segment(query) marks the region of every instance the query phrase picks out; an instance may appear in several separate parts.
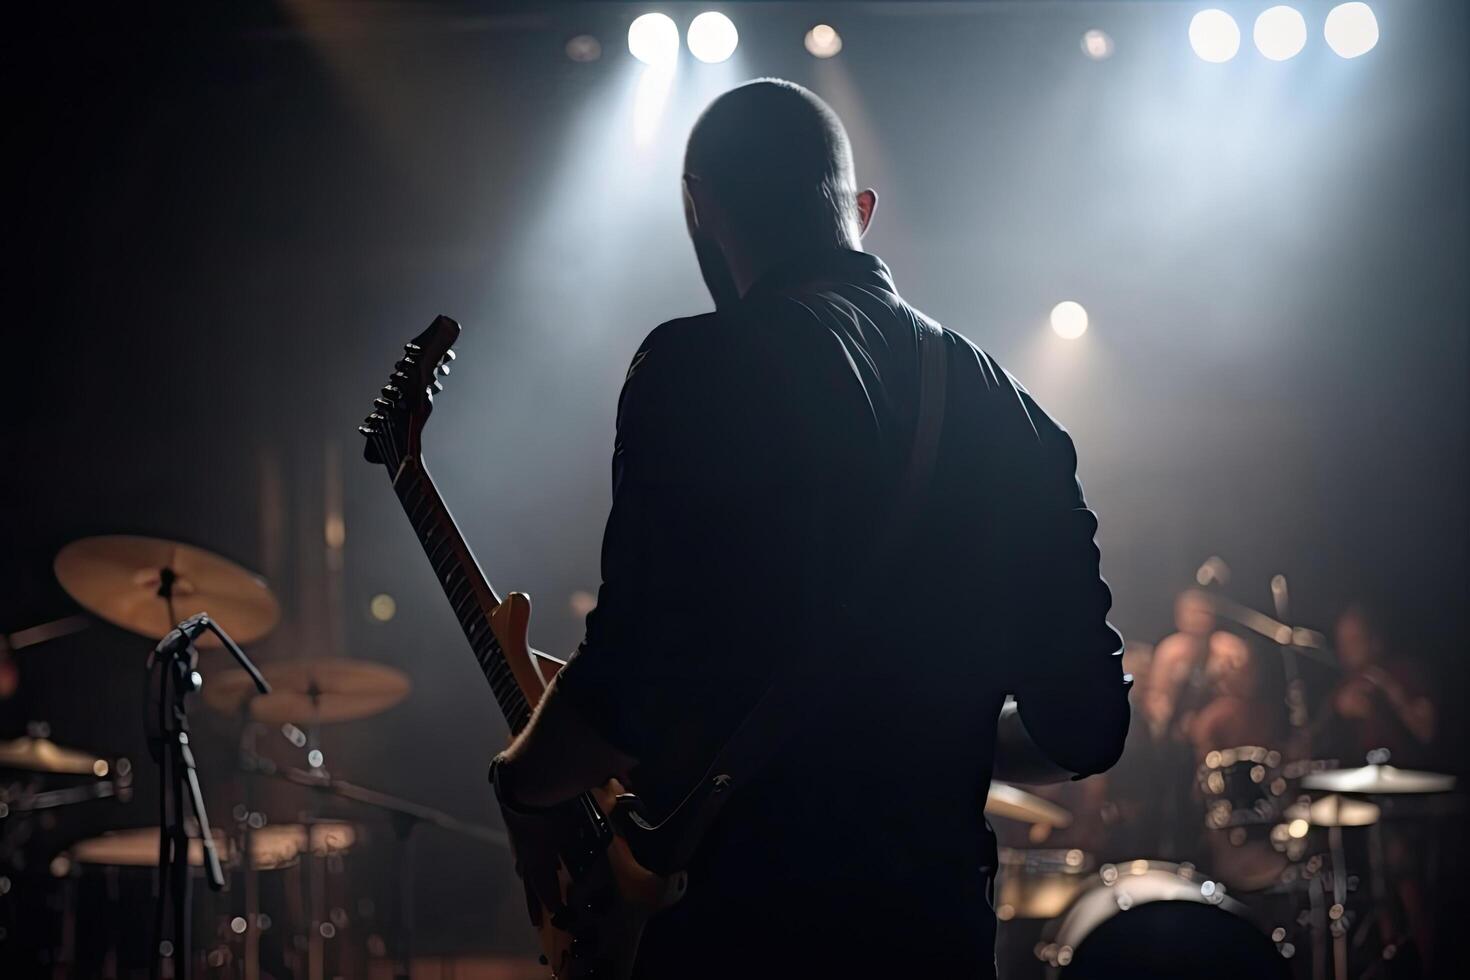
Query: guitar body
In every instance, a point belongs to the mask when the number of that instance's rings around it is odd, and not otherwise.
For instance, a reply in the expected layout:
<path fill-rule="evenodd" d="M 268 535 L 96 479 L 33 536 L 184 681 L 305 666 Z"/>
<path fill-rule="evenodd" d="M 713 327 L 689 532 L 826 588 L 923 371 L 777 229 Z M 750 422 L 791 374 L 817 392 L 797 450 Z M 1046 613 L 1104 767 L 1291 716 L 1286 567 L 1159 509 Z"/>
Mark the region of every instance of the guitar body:
<path fill-rule="evenodd" d="M 556 909 L 541 908 L 536 924 L 545 958 L 557 980 L 622 980 L 630 975 L 647 918 L 681 898 L 688 885 L 683 868 L 724 797 L 730 778 L 713 774 L 696 787 L 670 817 L 655 827 L 644 820 L 636 798 L 615 781 L 546 811 L 561 860 L 561 896 Z M 442 316 L 411 342 L 358 431 L 366 437 L 365 458 L 383 466 L 513 735 L 522 730 L 563 662 L 532 649 L 529 643 L 530 598 L 518 592 L 501 599 L 490 586 L 422 461 L 421 433 L 454 355 L 450 348 L 461 330 L 455 321 Z"/>
<path fill-rule="evenodd" d="M 640 866 L 623 836 L 615 835 L 608 843 L 601 861 L 577 879 L 564 869 L 560 873 L 563 903 L 570 908 L 598 908 L 592 930 L 599 937 L 596 976 L 627 977 L 631 972 L 640 936 L 649 916 L 681 899 L 688 881 L 682 872 L 662 876 Z M 564 662 L 532 649 L 529 643 L 530 597 L 512 591 L 490 615 L 490 623 L 518 686 L 529 703 L 536 705 Z M 538 931 L 541 948 L 555 978 L 572 978 L 593 974 L 581 969 L 581 943 L 572 932 L 553 925 L 551 912 L 543 907 Z M 624 808 L 633 804 L 616 779 L 592 794 L 602 814 L 611 818 L 621 801 Z M 617 894 L 617 901 L 597 901 L 609 889 Z"/>

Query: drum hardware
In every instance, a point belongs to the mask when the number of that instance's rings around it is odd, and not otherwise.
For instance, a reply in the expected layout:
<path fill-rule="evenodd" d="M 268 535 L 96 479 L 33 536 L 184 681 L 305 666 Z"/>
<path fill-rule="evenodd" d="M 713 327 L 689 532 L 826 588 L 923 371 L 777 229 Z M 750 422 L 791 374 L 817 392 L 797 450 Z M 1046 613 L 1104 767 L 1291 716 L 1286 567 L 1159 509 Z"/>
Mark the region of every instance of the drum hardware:
<path fill-rule="evenodd" d="M 249 643 L 269 633 L 280 619 L 280 605 L 263 580 L 235 563 L 203 549 L 168 540 L 126 535 L 111 535 L 77 540 L 63 547 L 54 560 L 55 576 L 68 594 L 89 612 L 119 627 L 156 640 L 168 633 L 181 618 L 191 617 L 208 609 L 239 642 Z M 221 645 L 215 637 L 204 636 L 197 645 L 209 650 Z"/>
<path fill-rule="evenodd" d="M 1227 894 L 1226 886 L 1186 865 L 1140 859 L 1122 863 L 1104 864 L 1036 948 L 1036 957 L 1046 964 L 1049 977 L 1084 978 L 1130 976 L 1165 977 L 1288 977 L 1284 951 L 1251 921 L 1247 907 Z"/>
<path fill-rule="evenodd" d="M 391 708 L 407 697 L 413 687 L 406 674 L 394 668 L 370 661 L 335 658 L 314 658 L 268 664 L 261 670 L 272 690 L 267 694 L 258 693 L 251 677 L 239 670 L 222 671 L 203 694 L 206 705 L 225 715 L 247 714 L 254 720 L 274 724 L 306 727 L 308 736 L 313 726 L 364 719 Z"/>
<path fill-rule="evenodd" d="M 414 831 L 421 824 L 434 826 L 458 835 L 509 848 L 509 839 L 502 831 L 461 820 L 442 811 L 332 777 L 319 767 L 308 770 L 287 766 L 279 766 L 267 758 L 257 756 L 240 760 L 246 774 L 259 774 L 278 779 L 360 805 L 371 807 L 389 815 L 397 844 L 395 855 L 395 876 L 398 882 L 397 909 L 398 934 L 394 958 L 404 964 L 411 961 L 415 921 L 414 868 Z"/>
<path fill-rule="evenodd" d="M 0 634 L 0 656 L 84 630 L 91 625 L 91 619 L 84 615 L 73 615 L 53 620 L 7 634 Z"/>
<path fill-rule="evenodd" d="M 1427 794 L 1449 792 L 1455 788 L 1455 776 L 1431 772 L 1399 769 L 1387 763 L 1386 759 L 1382 762 L 1370 762 L 1367 766 L 1311 774 L 1303 778 L 1302 783 L 1305 788 L 1333 793 L 1369 796 L 1388 796 L 1406 794 Z"/>
<path fill-rule="evenodd" d="M 1061 914 L 1086 884 L 1095 865 L 1091 855 L 1079 849 L 1020 849 L 1001 847 L 998 853 L 999 864 L 996 885 L 995 911 L 997 919 L 1003 922 L 1019 919 L 1051 919 Z"/>
<path fill-rule="evenodd" d="M 320 725 L 366 719 L 400 703 L 412 689 L 408 676 L 393 668 L 368 661 L 333 658 L 310 658 L 265 665 L 262 672 L 271 687 L 268 693 L 260 692 L 251 676 L 241 669 L 222 672 L 203 693 L 206 704 L 219 713 L 240 717 L 242 728 L 240 764 L 246 773 L 247 794 L 252 794 L 250 775 L 274 773 L 274 764 L 257 753 L 254 744 L 257 723 L 274 723 L 296 748 L 305 748 L 313 779 L 327 778 L 324 756 L 317 745 Z M 307 953 L 306 975 L 317 978 L 322 971 L 322 929 L 334 929 L 321 917 L 320 884 L 314 860 L 301 863 L 305 934 L 299 937 Z M 253 858 L 258 850 L 247 842 L 246 891 L 245 976 L 250 980 L 258 975 L 259 929 L 249 928 L 258 913 L 258 885 Z M 253 803 L 248 799 L 242 831 L 247 840 L 263 832 L 265 825 L 255 820 Z"/>
<path fill-rule="evenodd" d="M 33 722 L 28 725 L 28 735 L 0 743 L 0 769 L 21 770 L 40 773 L 64 775 L 88 775 L 102 778 L 108 775 L 110 766 L 107 760 L 90 753 L 61 746 L 49 739 L 49 726 L 39 722 Z"/>
<path fill-rule="evenodd" d="M 49 726 L 41 722 L 31 722 L 26 736 L 0 743 L 0 769 L 31 773 L 41 777 L 74 775 L 95 777 L 97 782 L 57 789 L 43 789 L 44 783 L 34 779 L 28 784 L 0 785 L 0 820 L 12 813 L 25 813 L 107 798 L 116 798 L 123 803 L 131 799 L 132 772 L 131 760 L 119 758 L 112 762 L 95 754 L 62 746 L 49 739 Z"/>
<path fill-rule="evenodd" d="M 1072 816 L 1065 808 L 1008 783 L 993 781 L 989 786 L 984 811 L 987 817 L 997 817 L 1050 828 L 1066 828 L 1072 824 Z"/>

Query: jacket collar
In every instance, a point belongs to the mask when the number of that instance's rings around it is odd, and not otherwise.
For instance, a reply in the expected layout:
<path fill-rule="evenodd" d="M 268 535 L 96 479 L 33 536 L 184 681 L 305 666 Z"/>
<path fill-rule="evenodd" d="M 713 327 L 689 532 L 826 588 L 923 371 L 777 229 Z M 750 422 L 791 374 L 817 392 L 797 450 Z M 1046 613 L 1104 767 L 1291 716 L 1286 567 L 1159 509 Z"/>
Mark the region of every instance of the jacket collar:
<path fill-rule="evenodd" d="M 843 248 L 831 248 L 805 253 L 782 262 L 762 275 L 743 297 L 744 302 L 777 293 L 793 291 L 800 287 L 829 282 L 872 286 L 897 295 L 891 272 L 882 259 L 869 253 Z"/>

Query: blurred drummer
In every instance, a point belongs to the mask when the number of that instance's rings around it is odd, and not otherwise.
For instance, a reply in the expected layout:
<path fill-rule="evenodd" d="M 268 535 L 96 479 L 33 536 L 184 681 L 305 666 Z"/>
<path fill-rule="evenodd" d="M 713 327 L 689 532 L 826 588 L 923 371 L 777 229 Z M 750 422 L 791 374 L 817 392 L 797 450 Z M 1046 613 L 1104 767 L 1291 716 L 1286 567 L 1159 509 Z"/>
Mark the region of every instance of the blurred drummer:
<path fill-rule="evenodd" d="M 1263 672 L 1257 656 L 1243 639 L 1231 633 L 1215 632 L 1210 639 L 1205 674 L 1212 694 L 1208 703 L 1191 717 L 1187 733 L 1198 761 L 1214 750 L 1244 746 L 1279 747 L 1284 737 L 1285 719 L 1280 700 L 1266 696 L 1263 690 Z"/>
<path fill-rule="evenodd" d="M 1334 643 L 1342 675 L 1325 700 L 1312 727 L 1312 744 L 1317 754 L 1340 758 L 1345 766 L 1362 765 L 1369 751 L 1387 748 L 1391 762 L 1403 768 L 1434 763 L 1429 754 L 1436 734 L 1437 712 L 1420 665 L 1389 647 L 1379 620 L 1364 603 L 1353 603 L 1342 612 L 1334 627 Z M 1396 823 L 1383 826 L 1383 858 L 1396 902 L 1380 910 L 1387 936 L 1401 940 L 1404 933 L 1412 937 L 1426 975 L 1436 975 L 1435 916 L 1422 883 L 1428 875 L 1425 850 L 1413 824 Z"/>
<path fill-rule="evenodd" d="M 1393 762 L 1399 765 L 1421 764 L 1434 739 L 1437 719 L 1435 705 L 1425 693 L 1426 686 L 1418 664 L 1395 653 L 1390 656 L 1380 626 L 1364 604 L 1354 603 L 1341 614 L 1335 626 L 1334 639 L 1342 676 L 1327 698 L 1326 709 L 1319 714 L 1321 732 L 1317 740 L 1319 747 L 1341 756 L 1345 764 L 1360 765 L 1369 751 L 1386 747 Z"/>

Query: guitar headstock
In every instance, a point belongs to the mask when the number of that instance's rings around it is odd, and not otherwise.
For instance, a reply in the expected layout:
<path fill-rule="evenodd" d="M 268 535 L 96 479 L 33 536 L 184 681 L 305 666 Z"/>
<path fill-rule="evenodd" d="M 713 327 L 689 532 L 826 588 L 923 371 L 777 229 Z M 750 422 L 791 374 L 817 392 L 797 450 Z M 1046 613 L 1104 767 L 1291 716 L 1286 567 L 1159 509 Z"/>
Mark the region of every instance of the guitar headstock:
<path fill-rule="evenodd" d="M 449 374 L 451 361 L 456 357 L 451 346 L 459 336 L 462 327 L 454 320 L 441 315 L 425 330 L 405 346 L 403 358 L 396 363 L 387 383 L 373 403 L 373 410 L 357 429 L 366 439 L 364 455 L 369 462 L 382 463 L 395 471 L 404 459 L 419 458 L 421 433 L 433 408 L 433 395 L 443 389 L 441 378 Z"/>

